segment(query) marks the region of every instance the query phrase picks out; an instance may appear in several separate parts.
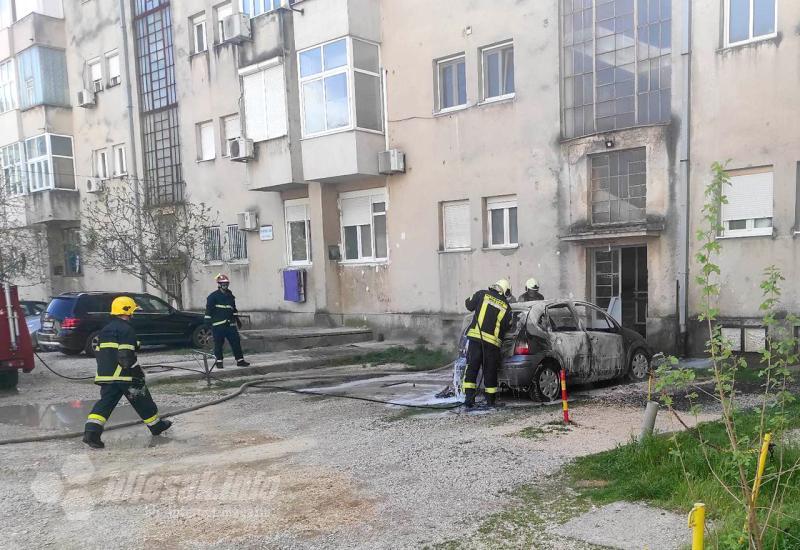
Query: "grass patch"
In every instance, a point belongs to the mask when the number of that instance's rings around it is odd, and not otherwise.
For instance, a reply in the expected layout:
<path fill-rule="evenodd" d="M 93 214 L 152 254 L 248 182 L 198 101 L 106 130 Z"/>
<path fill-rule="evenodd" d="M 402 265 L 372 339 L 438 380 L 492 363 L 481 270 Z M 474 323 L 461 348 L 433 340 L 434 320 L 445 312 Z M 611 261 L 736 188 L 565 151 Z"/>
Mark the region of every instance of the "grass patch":
<path fill-rule="evenodd" d="M 567 472 L 576 487 L 589 480 L 606 480 L 608 485 L 584 488 L 583 493 L 599 504 L 620 501 L 643 501 L 680 512 L 688 512 L 694 502 L 706 502 L 707 514 L 717 527 L 709 539 L 712 548 L 734 548 L 738 540 L 744 520 L 744 509 L 723 489 L 710 473 L 698 439 L 693 433 L 681 432 L 675 438 L 662 436 L 651 437 L 640 444 L 633 442 L 602 453 L 579 458 L 567 467 Z M 782 549 L 795 548 L 800 536 L 800 475 L 796 472 L 788 478 L 790 487 L 786 494 L 781 525 L 789 534 L 784 535 L 773 529 L 768 530 L 765 539 L 765 547 Z M 724 449 L 729 445 L 722 422 L 709 422 L 698 426 L 704 439 L 714 446 Z M 730 453 L 708 448 L 709 460 L 717 472 L 727 472 L 725 479 L 731 486 L 735 480 Z M 758 414 L 753 411 L 739 413 L 736 418 L 737 430 L 741 433 L 757 433 Z M 800 447 L 784 443 L 783 454 L 784 469 L 800 462 Z M 775 491 L 774 480 L 762 485 L 759 501 L 763 506 L 768 505 Z M 751 444 L 750 460 L 747 466 L 750 478 L 754 478 L 759 442 Z M 779 452 L 778 448 L 768 460 L 765 477 L 776 471 Z M 794 404 L 787 415 L 794 420 L 794 426 L 800 426 L 800 405 Z M 684 475 L 680 460 L 677 454 L 679 448 L 688 475 Z"/>
<path fill-rule="evenodd" d="M 371 352 L 355 356 L 351 356 L 338 360 L 337 363 L 342 365 L 353 364 L 369 364 L 374 366 L 395 363 L 408 365 L 409 370 L 424 371 L 442 367 L 452 361 L 452 353 L 439 349 L 432 349 L 422 346 L 418 346 L 412 349 L 401 346 L 395 346 L 382 351 Z"/>
<path fill-rule="evenodd" d="M 513 436 L 536 440 L 544 439 L 547 435 L 568 433 L 570 430 L 568 426 L 564 426 L 562 422 L 556 421 L 553 421 L 537 426 L 529 426 L 524 428 L 519 432 L 509 435 Z"/>

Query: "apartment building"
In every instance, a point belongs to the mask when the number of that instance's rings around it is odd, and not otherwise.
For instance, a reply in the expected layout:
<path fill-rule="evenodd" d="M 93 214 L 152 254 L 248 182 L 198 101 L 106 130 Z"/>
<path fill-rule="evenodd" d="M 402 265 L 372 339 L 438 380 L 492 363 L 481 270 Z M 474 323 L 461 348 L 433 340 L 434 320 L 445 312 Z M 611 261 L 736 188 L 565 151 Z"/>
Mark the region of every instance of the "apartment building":
<path fill-rule="evenodd" d="M 524 0 L 501 6 L 476 3 L 372 0 L 234 0 L 123 0 L 5 1 L 0 58 L 0 135 L 5 169 L 28 203 L 29 223 L 47 227 L 53 277 L 46 294 L 72 289 L 139 288 L 140 283 L 110 265 L 103 269 L 81 265 L 77 236 L 81 214 L 104 180 L 143 185 L 149 207 L 188 201 L 209 203 L 219 211 L 219 225 L 206 228 L 206 258 L 187 283 L 175 285 L 186 306 L 200 309 L 218 271 L 228 273 L 242 309 L 252 312 L 255 324 L 368 324 L 382 331 L 420 334 L 433 341 L 449 341 L 462 324 L 464 297 L 504 276 L 519 294 L 526 279 L 536 276 L 546 297 L 586 299 L 607 308 L 624 325 L 642 332 L 658 349 L 680 350 L 695 330 L 699 296 L 689 290 L 692 244 L 703 187 L 712 160 L 728 157 L 744 207 L 727 214 L 725 313 L 739 329 L 756 318 L 758 265 L 741 269 L 738 253 L 780 262 L 791 278 L 794 236 L 792 186 L 771 186 L 797 175 L 796 134 L 789 126 L 798 106 L 789 86 L 721 86 L 721 82 L 797 82 L 797 9 L 779 0 Z"/>

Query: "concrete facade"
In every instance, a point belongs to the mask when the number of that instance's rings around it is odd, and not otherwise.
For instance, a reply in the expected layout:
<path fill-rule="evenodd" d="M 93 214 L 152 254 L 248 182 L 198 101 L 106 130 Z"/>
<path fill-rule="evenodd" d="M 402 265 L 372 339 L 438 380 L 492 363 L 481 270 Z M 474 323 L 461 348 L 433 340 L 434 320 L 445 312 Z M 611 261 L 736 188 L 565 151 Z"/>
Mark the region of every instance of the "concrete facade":
<path fill-rule="evenodd" d="M 228 272 L 241 308 L 252 313 L 255 325 L 369 325 L 383 332 L 418 334 L 432 341 L 450 342 L 461 325 L 464 297 L 500 278 L 508 278 L 519 295 L 527 278 L 536 277 L 545 296 L 594 301 L 610 306 L 625 325 L 644 332 L 655 347 L 671 352 L 698 348 L 695 322 L 699 297 L 690 288 L 692 240 L 710 162 L 731 157 L 731 169 L 774 166 L 774 236 L 724 239 L 724 316 L 756 322 L 761 264 L 778 263 L 791 281 L 796 234 L 797 132 L 790 126 L 797 118 L 798 36 L 791 22 L 800 19 L 800 9 L 781 1 L 776 36 L 749 44 L 726 48 L 722 1 L 657 1 L 656 39 L 639 2 L 619 2 L 616 25 L 639 28 L 628 47 L 637 60 L 617 73 L 618 94 L 636 77 L 635 91 L 618 102 L 636 102 L 633 124 L 618 122 L 614 129 L 601 130 L 601 77 L 598 72 L 585 90 L 593 106 L 590 129 L 567 132 L 574 62 L 564 33 L 575 24 L 571 3 L 554 0 L 521 0 L 502 7 L 468 1 L 308 0 L 249 18 L 251 38 L 239 41 L 220 36 L 219 17 L 226 5 L 208 0 L 169 1 L 182 172 L 188 201 L 210 203 L 217 211 L 223 237 L 242 212 L 255 212 L 259 226 L 272 226 L 272 239 L 260 240 L 259 231 L 243 231 L 248 257 L 233 260 L 227 252 L 197 268 L 182 290 L 186 307 L 201 309 L 217 272 Z M 53 189 L 30 201 L 33 222 L 49 227 L 51 255 L 57 259 L 61 229 L 79 224 L 79 209 L 91 206 L 87 180 L 97 176 L 97 152 L 125 146 L 129 174 L 110 178 L 130 184 L 144 172 L 133 2 L 64 0 L 64 19 L 33 13 L 0 31 L 0 57 L 15 57 L 30 43 L 65 49 L 71 109 L 52 104 L 0 114 L 0 146 L 46 132 L 74 136 L 75 190 Z M 346 74 L 346 107 L 332 100 L 326 109 L 346 109 L 348 124 L 310 132 L 305 104 L 313 89 L 298 60 L 345 38 L 345 67 L 321 74 Z M 87 64 L 114 51 L 124 54 L 122 26 L 126 29 L 128 55 L 119 84 L 98 91 L 94 107 L 76 106 L 77 91 L 88 87 Z M 86 266 L 80 277 L 55 277 L 44 294 L 81 289 L 138 289 L 141 283 L 119 271 Z M 513 92 L 487 98 L 487 50 L 513 45 Z M 601 187 L 604 176 L 615 185 L 616 172 L 604 173 L 603 163 L 627 163 L 617 182 L 644 186 L 636 214 L 603 220 L 600 196 L 610 196 L 607 208 L 627 208 L 634 203 L 624 192 Z M 300 203 L 307 211 L 308 261 L 291 261 L 286 207 Z M 261 73 L 270 74 L 265 111 L 270 128 L 251 127 L 246 87 Z M 463 56 L 463 104 L 443 109 L 441 68 Z M 238 115 L 242 136 L 254 140 L 254 158 L 235 162 L 226 153 L 225 122 Z M 370 128 L 360 123 L 374 106 L 375 79 L 356 91 L 374 47 L 379 47 L 380 125 Z M 646 120 L 647 98 L 641 76 L 654 42 L 660 53 L 648 82 L 661 81 L 660 116 Z M 345 229 L 344 201 L 368 197 L 369 223 L 358 222 L 358 255 Z M 306 271 L 305 303 L 284 300 L 283 279 L 286 268 Z M 380 175 L 377 155 L 388 148 L 405 152 L 405 173 Z M 445 210 L 461 204 L 460 246 L 447 245 Z M 507 245 L 492 245 L 493 209 L 503 203 Z M 206 123 L 213 128 L 214 155 L 201 151 Z M 204 18 L 205 50 L 197 52 L 197 24 Z M 782 82 L 772 86 L 722 86 L 726 82 Z M 381 258 L 378 249 L 384 218 L 387 253 Z M 792 289 L 786 292 L 788 307 L 797 309 L 799 296 Z M 590 55 L 601 57 L 599 29 Z M 742 255 L 765 260 L 740 267 Z M 59 196 L 80 193 L 82 204 Z M 598 5 L 592 24 L 609 8 Z M 275 125 L 274 112 L 284 113 L 282 124 Z"/>

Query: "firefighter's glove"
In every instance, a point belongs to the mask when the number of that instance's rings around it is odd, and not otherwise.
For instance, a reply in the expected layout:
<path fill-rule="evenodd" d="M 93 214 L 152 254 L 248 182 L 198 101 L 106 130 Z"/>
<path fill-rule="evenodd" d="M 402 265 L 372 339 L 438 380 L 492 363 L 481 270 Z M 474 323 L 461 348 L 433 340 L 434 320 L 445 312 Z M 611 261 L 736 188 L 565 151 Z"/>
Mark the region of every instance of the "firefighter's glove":
<path fill-rule="evenodd" d="M 235 320 L 237 328 L 240 329 L 242 328 L 243 324 L 240 318 L 236 316 Z"/>

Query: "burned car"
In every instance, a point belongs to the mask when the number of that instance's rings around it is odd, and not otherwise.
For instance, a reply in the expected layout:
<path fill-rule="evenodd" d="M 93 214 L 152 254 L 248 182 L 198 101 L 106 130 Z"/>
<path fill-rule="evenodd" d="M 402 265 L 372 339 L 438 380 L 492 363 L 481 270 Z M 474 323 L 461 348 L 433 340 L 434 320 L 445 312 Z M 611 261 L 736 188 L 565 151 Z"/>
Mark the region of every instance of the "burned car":
<path fill-rule="evenodd" d="M 504 339 L 502 347 L 502 362 L 498 375 L 499 387 L 525 393 L 535 400 L 552 401 L 560 398 L 560 384 L 559 371 L 564 367 L 569 384 L 581 384 L 614 379 L 644 380 L 649 375 L 652 350 L 643 337 L 635 331 L 622 327 L 604 311 L 590 303 L 566 300 L 546 300 L 511 304 L 512 328 Z M 459 348 L 459 356 L 455 363 L 453 384 L 458 394 L 462 393 L 462 384 L 466 367 L 466 349 L 470 343 L 465 335 L 472 318 L 471 314 L 466 321 Z"/>

